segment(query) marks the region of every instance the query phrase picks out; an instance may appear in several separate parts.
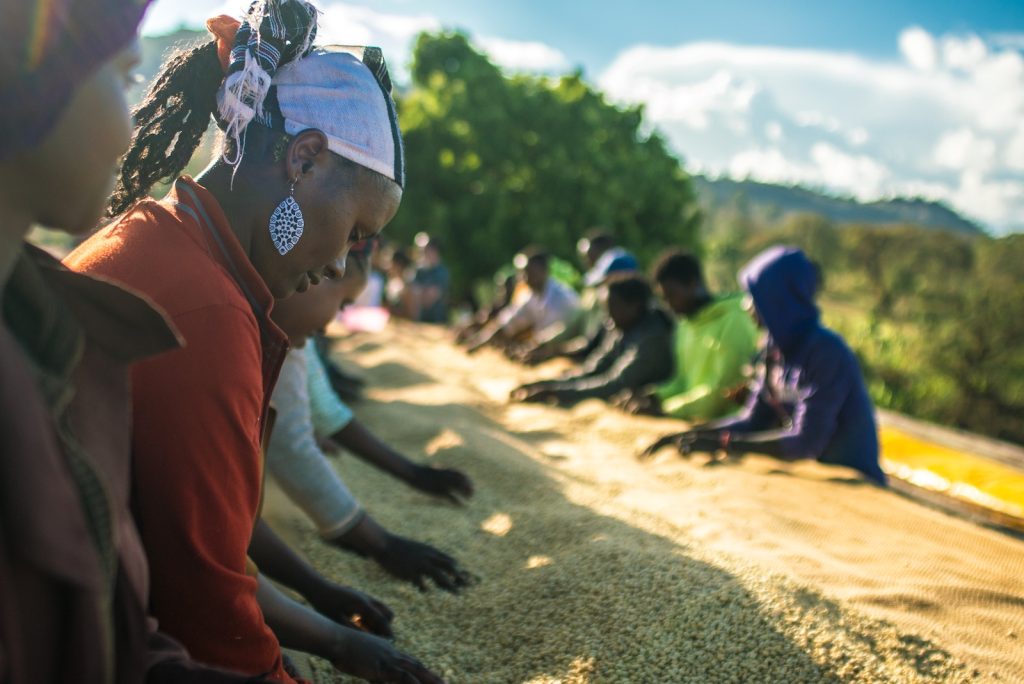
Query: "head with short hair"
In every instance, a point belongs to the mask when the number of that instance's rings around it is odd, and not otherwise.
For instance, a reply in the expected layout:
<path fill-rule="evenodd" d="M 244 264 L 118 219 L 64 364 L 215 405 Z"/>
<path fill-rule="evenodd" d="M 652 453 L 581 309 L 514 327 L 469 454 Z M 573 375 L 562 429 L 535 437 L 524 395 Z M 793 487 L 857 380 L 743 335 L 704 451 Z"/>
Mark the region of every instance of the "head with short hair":
<path fill-rule="evenodd" d="M 273 243 L 268 229 L 258 229 L 248 247 L 250 260 L 276 297 L 284 297 L 317 278 L 334 274 L 335 264 L 343 262 L 349 245 L 379 232 L 397 211 L 404 182 L 404 156 L 387 69 L 378 48 L 315 47 L 317 10 L 304 0 L 258 0 L 252 3 L 242 23 L 222 15 L 206 23 L 215 39 L 175 54 L 165 63 L 136 113 L 136 127 L 108 212 L 116 216 L 145 195 L 157 180 L 176 177 L 192 157 L 212 117 L 223 130 L 224 141 L 219 159 L 207 172 L 221 171 L 230 179 L 227 190 L 210 188 L 222 206 L 244 207 L 244 220 L 267 226 L 278 205 L 290 195 L 300 205 L 305 228 L 292 247 Z"/>
<path fill-rule="evenodd" d="M 532 292 L 537 293 L 543 292 L 547 285 L 550 274 L 550 253 L 543 248 L 531 246 L 516 255 L 514 262 L 515 266 L 522 274 L 523 279 Z"/>
<path fill-rule="evenodd" d="M 697 256 L 690 252 L 677 249 L 670 249 L 663 253 L 656 262 L 652 272 L 660 294 L 676 314 L 686 316 L 695 312 L 707 295 L 707 289 L 704 280 L 701 263 Z"/>
<path fill-rule="evenodd" d="M 608 293 L 607 298 L 607 308 L 609 316 L 619 330 L 628 330 L 641 320 L 650 308 L 652 296 L 652 290 L 648 282 L 643 276 L 632 274 L 612 275 L 606 283 Z"/>
<path fill-rule="evenodd" d="M 439 265 L 442 259 L 442 245 L 439 239 L 425 232 L 421 232 L 416 235 L 414 242 L 421 251 L 426 266 L 431 267 Z"/>
<path fill-rule="evenodd" d="M 581 238 L 577 244 L 577 248 L 588 269 L 593 268 L 602 255 L 610 249 L 615 246 L 615 237 L 609 232 L 600 228 L 595 228 L 590 230 Z"/>
<path fill-rule="evenodd" d="M 413 264 L 412 259 L 404 249 L 396 248 L 391 252 L 389 270 L 392 275 L 398 276 L 402 276 L 405 272 Z"/>

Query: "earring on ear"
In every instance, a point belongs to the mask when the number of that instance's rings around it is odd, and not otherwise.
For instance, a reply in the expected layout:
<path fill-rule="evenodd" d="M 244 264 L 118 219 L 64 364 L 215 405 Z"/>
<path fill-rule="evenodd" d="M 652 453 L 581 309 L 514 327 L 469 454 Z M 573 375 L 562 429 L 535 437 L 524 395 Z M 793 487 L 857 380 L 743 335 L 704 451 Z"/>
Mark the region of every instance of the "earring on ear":
<path fill-rule="evenodd" d="M 303 234 L 304 220 L 301 209 L 294 198 L 294 189 L 298 179 L 294 179 L 291 184 L 288 196 L 278 204 L 270 218 L 269 225 L 269 232 L 274 245 L 280 255 L 284 255 L 293 249 Z"/>

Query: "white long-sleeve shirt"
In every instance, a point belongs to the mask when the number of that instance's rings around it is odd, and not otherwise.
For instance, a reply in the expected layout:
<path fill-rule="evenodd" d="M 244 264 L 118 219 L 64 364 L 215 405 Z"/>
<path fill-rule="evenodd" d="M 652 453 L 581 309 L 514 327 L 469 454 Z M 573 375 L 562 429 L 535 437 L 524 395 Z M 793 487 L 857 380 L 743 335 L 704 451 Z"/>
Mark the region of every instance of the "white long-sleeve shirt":
<path fill-rule="evenodd" d="M 574 316 L 579 307 L 579 296 L 574 290 L 550 276 L 542 293 L 531 292 L 528 298 L 507 308 L 498 319 L 506 334 L 514 336 L 526 331 L 539 332 L 556 323 L 565 323 Z"/>
<path fill-rule="evenodd" d="M 334 538 L 350 530 L 363 517 L 363 510 L 328 461 L 317 440 L 317 435 L 330 436 L 346 426 L 352 419 L 352 412 L 336 395 L 331 388 L 322 364 L 312 344 L 308 343 L 304 348 L 290 350 L 282 367 L 272 398 L 272 403 L 278 412 L 267 455 L 267 468 L 291 500 L 311 518 L 324 538 Z"/>

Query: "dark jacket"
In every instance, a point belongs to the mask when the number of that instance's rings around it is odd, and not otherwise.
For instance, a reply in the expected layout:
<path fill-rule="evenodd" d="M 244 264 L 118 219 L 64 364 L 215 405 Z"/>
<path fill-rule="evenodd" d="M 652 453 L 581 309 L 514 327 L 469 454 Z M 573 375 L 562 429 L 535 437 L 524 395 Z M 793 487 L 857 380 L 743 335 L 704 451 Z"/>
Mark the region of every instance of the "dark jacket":
<path fill-rule="evenodd" d="M 879 445 L 873 405 L 870 399 L 855 355 L 839 335 L 821 325 L 814 300 L 819 274 L 800 250 L 778 247 L 764 252 L 741 272 L 740 280 L 752 297 L 757 311 L 769 333 L 765 370 L 745 410 L 728 428 L 734 432 L 783 429 L 783 444 L 786 457 L 793 459 L 816 459 L 822 462 L 852 467 L 880 485 L 887 481 L 879 465 Z"/>
<path fill-rule="evenodd" d="M 571 404 L 589 398 L 607 399 L 625 390 L 632 390 L 664 381 L 674 373 L 673 322 L 664 311 L 652 307 L 633 328 L 625 333 L 608 323 L 598 345 L 590 352 L 579 371 L 561 379 L 540 383 L 539 386 L 552 392 L 560 403 Z"/>
<path fill-rule="evenodd" d="M 91 683 L 245 681 L 241 678 L 193 666 L 181 645 L 157 632 L 155 622 L 147 618 L 148 566 L 129 508 L 130 424 L 129 363 L 177 346 L 176 337 L 161 315 L 143 299 L 106 282 L 70 272 L 44 252 L 27 246 L 3 292 L 4 325 L 0 325 L 0 656 L 0 682 L 6 684 L 62 682 Z"/>

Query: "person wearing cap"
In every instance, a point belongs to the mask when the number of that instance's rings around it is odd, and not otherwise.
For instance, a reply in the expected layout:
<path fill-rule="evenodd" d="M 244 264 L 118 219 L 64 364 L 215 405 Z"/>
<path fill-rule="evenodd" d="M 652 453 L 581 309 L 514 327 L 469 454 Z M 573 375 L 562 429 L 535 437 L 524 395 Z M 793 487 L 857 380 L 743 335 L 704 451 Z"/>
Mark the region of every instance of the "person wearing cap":
<path fill-rule="evenodd" d="M 139 60 L 136 31 L 148 3 L 125 0 L 57 0 L 47 3 L 1 0 L 0 9 L 0 280 L 3 302 L 0 324 L 0 681 L 11 684 L 51 682 L 105 683 L 262 681 L 207 668 L 190 661 L 183 647 L 154 629 L 157 623 L 148 617 L 149 567 L 130 512 L 130 364 L 177 347 L 179 341 L 166 319 L 143 298 L 106 281 L 67 271 L 55 258 L 23 241 L 33 223 L 78 235 L 94 229 L 113 184 L 118 160 L 130 142 L 131 119 L 125 93 Z"/>
<path fill-rule="evenodd" d="M 520 281 L 527 286 L 527 296 L 521 298 L 513 297 L 512 303 L 502 311 L 494 321 L 478 332 L 468 345 L 468 351 L 472 353 L 489 344 L 496 344 L 509 347 L 522 340 L 526 340 L 553 325 L 571 320 L 576 315 L 579 305 L 579 298 L 575 291 L 552 276 L 550 268 L 551 257 L 548 252 L 539 248 L 532 247 L 515 256 L 514 263 L 520 274 Z"/>
<path fill-rule="evenodd" d="M 533 402 L 553 402 L 563 405 L 571 405 L 588 398 L 609 399 L 617 395 L 667 380 L 673 373 L 673 323 L 666 313 L 654 305 L 650 284 L 641 276 L 622 274 L 612 277 L 607 283 L 606 311 L 612 326 L 603 337 L 601 343 L 585 360 L 579 369 L 558 379 L 530 383 L 514 390 L 511 395 L 514 400 Z"/>
<path fill-rule="evenodd" d="M 328 462 L 318 437 L 353 451 L 355 455 L 425 493 L 455 502 L 473 494 L 471 480 L 459 471 L 415 464 L 389 447 L 362 425 L 332 391 L 322 361 L 309 336 L 328 322 L 339 308 L 352 302 L 366 283 L 368 260 L 363 254 L 350 255 L 348 269 L 341 280 L 326 282 L 302 294 L 278 302 L 272 318 L 290 338 L 293 348 L 286 359 L 272 399 L 278 417 L 267 450 L 267 468 L 289 497 L 314 521 L 323 538 L 329 543 L 375 560 L 389 573 L 425 589 L 427 579 L 454 593 L 464 586 L 467 575 L 451 557 L 423 543 L 400 537 L 384 529 L 357 501 Z"/>
<path fill-rule="evenodd" d="M 621 246 L 617 246 L 613 235 L 601 229 L 592 229 L 578 242 L 577 248 L 584 262 L 588 266 L 588 270 L 584 275 L 584 287 L 596 287 L 613 273 L 637 270 L 638 266 L 637 260 L 631 253 Z"/>
<path fill-rule="evenodd" d="M 665 436 L 650 446 L 642 455 L 649 456 L 665 446 L 675 446 L 683 455 L 696 451 L 717 453 L 759 453 L 790 461 L 807 459 L 856 469 L 868 480 L 884 487 L 887 478 L 879 463 L 879 449 L 874 410 L 855 356 L 842 337 L 821 325 L 819 311 L 814 300 L 821 279 L 817 268 L 800 249 L 779 246 L 764 250 L 742 269 L 738 280 L 749 294 L 758 321 L 768 332 L 764 355 L 766 362 L 745 409 L 736 417 L 698 426 L 689 431 Z"/>
<path fill-rule="evenodd" d="M 612 326 L 601 303 L 602 297 L 602 285 L 614 274 L 632 273 L 638 271 L 638 262 L 632 254 L 616 244 L 612 234 L 602 229 L 592 229 L 576 244 L 580 259 L 588 269 L 582 279 L 583 290 L 581 294 L 578 315 L 566 323 L 558 323 L 541 332 L 534 343 L 520 353 L 519 358 L 528 364 L 536 364 L 554 358 L 563 356 L 579 361 L 584 360 L 600 346 L 605 330 Z"/>
<path fill-rule="evenodd" d="M 679 318 L 675 338 L 676 374 L 672 379 L 650 391 L 636 393 L 623 403 L 629 412 L 669 416 L 689 421 L 714 419 L 737 411 L 739 407 L 732 397 L 737 388 L 746 385 L 746 369 L 752 363 L 757 347 L 757 329 L 743 305 L 743 298 L 739 295 L 714 296 L 706 286 L 700 261 L 693 253 L 668 249 L 656 263 L 653 272 L 661 296 Z"/>
<path fill-rule="evenodd" d="M 305 587 L 311 609 L 283 595 L 246 557 L 259 515 L 263 477 L 261 444 L 268 422 L 270 396 L 289 343 L 269 317 L 274 301 L 341 274 L 350 244 L 378 233 L 398 209 L 404 180 L 404 159 L 387 70 L 377 48 L 315 48 L 317 9 L 302 0 L 254 1 L 242 23 L 224 16 L 207 22 L 216 39 L 177 53 L 166 62 L 136 113 L 136 126 L 108 212 L 119 217 L 66 257 L 69 268 L 129 285 L 164 309 L 182 336 L 185 347 L 137 365 L 133 372 L 133 507 L 152 570 L 151 609 L 164 628 L 204 662 L 283 682 L 294 681 L 284 668 L 281 644 L 321 656 L 343 671 L 371 680 L 437 682 L 441 679 L 382 639 L 341 624 L 362 610 L 373 610 L 362 595 L 315 577 Z M 224 132 L 223 153 L 195 180 L 180 176 L 162 201 L 144 198 L 154 181 L 178 174 L 194 152 L 213 115 Z M 276 564 L 268 575 L 286 571 Z"/>
<path fill-rule="evenodd" d="M 414 293 L 417 306 L 417 321 L 427 323 L 447 323 L 450 291 L 450 274 L 442 259 L 442 248 L 439 240 L 424 233 L 418 233 L 415 242 L 421 253 L 421 258 L 410 285 Z"/>

